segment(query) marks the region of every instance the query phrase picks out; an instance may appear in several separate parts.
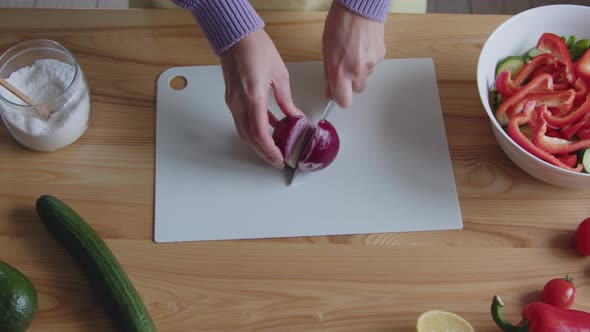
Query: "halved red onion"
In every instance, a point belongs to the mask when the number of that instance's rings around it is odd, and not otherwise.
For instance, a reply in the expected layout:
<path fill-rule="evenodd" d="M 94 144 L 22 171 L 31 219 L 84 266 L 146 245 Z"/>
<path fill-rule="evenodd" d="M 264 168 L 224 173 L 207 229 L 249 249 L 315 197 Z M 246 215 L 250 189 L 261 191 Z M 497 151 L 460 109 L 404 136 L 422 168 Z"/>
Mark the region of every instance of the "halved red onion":
<path fill-rule="evenodd" d="M 294 169 L 297 166 L 302 172 L 310 172 L 324 169 L 330 165 L 335 159 L 338 153 L 340 145 L 339 137 L 335 128 L 329 121 L 325 120 L 320 121 L 315 129 L 309 118 L 302 116 L 291 116 L 285 117 L 279 121 L 271 114 L 269 114 L 269 122 L 274 129 L 273 136 L 274 142 L 279 148 L 287 164 Z M 306 147 L 304 143 L 308 143 Z"/>
<path fill-rule="evenodd" d="M 303 148 L 303 146 L 309 136 L 313 130 L 313 125 L 309 118 L 302 116 L 291 116 L 289 117 L 285 117 L 274 124 L 273 140 L 280 150 L 287 164 L 294 169 L 296 165 Z"/>
<path fill-rule="evenodd" d="M 298 168 L 302 171 L 306 172 L 317 171 L 324 169 L 330 165 L 335 159 L 338 153 L 340 145 L 339 137 L 335 128 L 330 122 L 324 119 L 319 122 L 312 135 L 306 148 L 303 152 L 301 159 L 298 164 Z"/>

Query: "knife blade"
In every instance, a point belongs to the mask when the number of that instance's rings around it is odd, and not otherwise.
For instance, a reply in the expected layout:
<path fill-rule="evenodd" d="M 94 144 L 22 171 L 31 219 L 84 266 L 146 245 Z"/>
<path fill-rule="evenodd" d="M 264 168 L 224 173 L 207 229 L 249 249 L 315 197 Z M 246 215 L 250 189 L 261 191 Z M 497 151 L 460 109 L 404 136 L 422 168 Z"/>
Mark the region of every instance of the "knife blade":
<path fill-rule="evenodd" d="M 335 99 L 331 98 L 328 103 L 322 115 L 322 116 L 318 122 L 315 127 L 317 128 L 317 124 L 323 120 L 326 119 L 330 112 L 332 108 L 332 105 L 334 100 Z M 298 173 L 299 171 L 298 164 L 301 157 L 299 154 L 297 162 L 294 169 L 292 169 L 291 175 L 289 178 L 288 185 L 290 186 L 293 182 L 295 177 Z M 308 140 L 304 143 L 304 147 L 300 150 L 305 152 L 305 149 L 309 143 L 310 139 L 313 134 L 313 132 L 305 139 Z"/>
<path fill-rule="evenodd" d="M 321 119 L 318 122 L 318 123 L 325 119 L 326 119 L 330 112 L 332 108 L 333 107 L 331 107 L 335 99 L 331 98 L 328 103 L 325 109 Z"/>

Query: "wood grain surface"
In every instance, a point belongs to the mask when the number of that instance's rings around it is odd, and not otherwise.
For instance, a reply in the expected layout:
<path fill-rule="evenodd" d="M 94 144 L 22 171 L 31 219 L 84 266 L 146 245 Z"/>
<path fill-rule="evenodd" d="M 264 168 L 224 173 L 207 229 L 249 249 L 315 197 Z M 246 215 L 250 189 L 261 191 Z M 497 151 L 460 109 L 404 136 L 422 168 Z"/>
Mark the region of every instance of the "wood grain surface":
<path fill-rule="evenodd" d="M 108 243 L 141 293 L 160 331 L 413 331 L 419 313 L 431 309 L 451 310 L 468 319 L 478 331 L 497 331 L 488 312 L 492 297 L 498 292 L 506 300 L 506 317 L 516 321 L 524 304 L 536 298 L 547 279 L 571 274 L 578 288 L 576 308 L 590 311 L 590 261 L 576 255 L 572 247 L 574 230 L 579 222 L 590 214 L 589 191 L 555 188 L 524 173 L 507 158 L 496 143 L 476 90 L 476 65 L 480 49 L 495 27 L 509 17 L 497 16 L 424 15 L 394 14 L 387 20 L 387 58 L 430 57 L 434 59 L 465 229 L 452 231 L 171 244 L 153 244 L 155 97 L 156 77 L 171 66 L 218 64 L 191 14 L 178 10 L 141 10 L 109 11 L 0 9 L 0 52 L 20 41 L 35 38 L 53 38 L 72 50 L 87 76 L 92 91 L 93 113 L 90 129 L 76 144 L 52 154 L 23 150 L 2 126 L 0 130 L 0 259 L 10 263 L 30 277 L 40 293 L 39 311 L 30 331 L 111 331 L 114 325 L 72 258 L 47 232 L 34 212 L 35 199 L 42 194 L 52 194 L 64 200 L 80 213 Z M 262 12 L 268 31 L 285 61 L 313 61 L 321 59 L 321 36 L 325 13 Z"/>

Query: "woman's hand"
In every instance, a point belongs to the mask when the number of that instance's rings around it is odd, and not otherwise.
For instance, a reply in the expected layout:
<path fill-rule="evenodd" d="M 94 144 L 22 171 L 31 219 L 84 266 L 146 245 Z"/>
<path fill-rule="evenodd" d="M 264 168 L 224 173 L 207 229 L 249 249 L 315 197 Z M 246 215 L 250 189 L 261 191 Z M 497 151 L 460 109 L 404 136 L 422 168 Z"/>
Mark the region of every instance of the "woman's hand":
<path fill-rule="evenodd" d="M 292 99 L 288 70 L 270 38 L 262 28 L 249 34 L 221 55 L 221 62 L 226 89 L 225 96 L 226 102 L 232 114 L 237 131 L 241 139 L 248 143 L 265 161 L 280 169 L 284 168 L 284 162 L 282 154 L 272 139 L 267 111 L 268 107 L 269 89 L 273 89 L 275 98 L 284 115 L 291 116 L 303 113 L 296 108 Z"/>
<path fill-rule="evenodd" d="M 358 93 L 364 91 L 367 79 L 378 62 L 384 58 L 386 52 L 384 38 L 384 23 L 374 21 L 359 15 L 347 9 L 334 1 L 331 6 L 326 19 L 323 37 L 324 72 L 327 83 L 326 90 L 327 96 L 334 98 L 341 107 L 349 107 L 352 103 L 353 92 Z"/>

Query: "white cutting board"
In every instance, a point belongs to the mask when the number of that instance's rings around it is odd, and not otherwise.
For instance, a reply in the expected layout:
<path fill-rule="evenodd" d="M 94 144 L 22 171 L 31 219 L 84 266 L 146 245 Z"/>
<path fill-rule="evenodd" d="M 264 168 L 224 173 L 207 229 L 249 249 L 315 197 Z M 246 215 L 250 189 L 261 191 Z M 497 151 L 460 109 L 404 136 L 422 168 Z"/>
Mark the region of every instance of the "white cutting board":
<path fill-rule="evenodd" d="M 337 158 L 327 169 L 312 173 L 299 173 L 292 185 L 287 187 L 285 172 L 267 165 L 238 138 L 230 112 L 224 102 L 224 85 L 220 66 L 175 67 L 165 71 L 158 79 L 157 94 L 156 164 L 155 193 L 155 242 L 168 242 L 329 235 L 413 231 L 462 229 L 462 222 L 440 105 L 433 63 L 431 59 L 382 60 L 369 80 L 365 92 L 354 96 L 353 106 L 343 110 L 335 104 L 329 119 L 337 129 L 341 140 L 341 147 Z M 322 62 L 288 63 L 294 102 L 316 123 L 326 105 Z M 183 76 L 189 85 L 179 91 L 170 88 L 169 81 L 176 76 Z M 270 93 L 269 109 L 279 117 L 283 117 Z"/>

